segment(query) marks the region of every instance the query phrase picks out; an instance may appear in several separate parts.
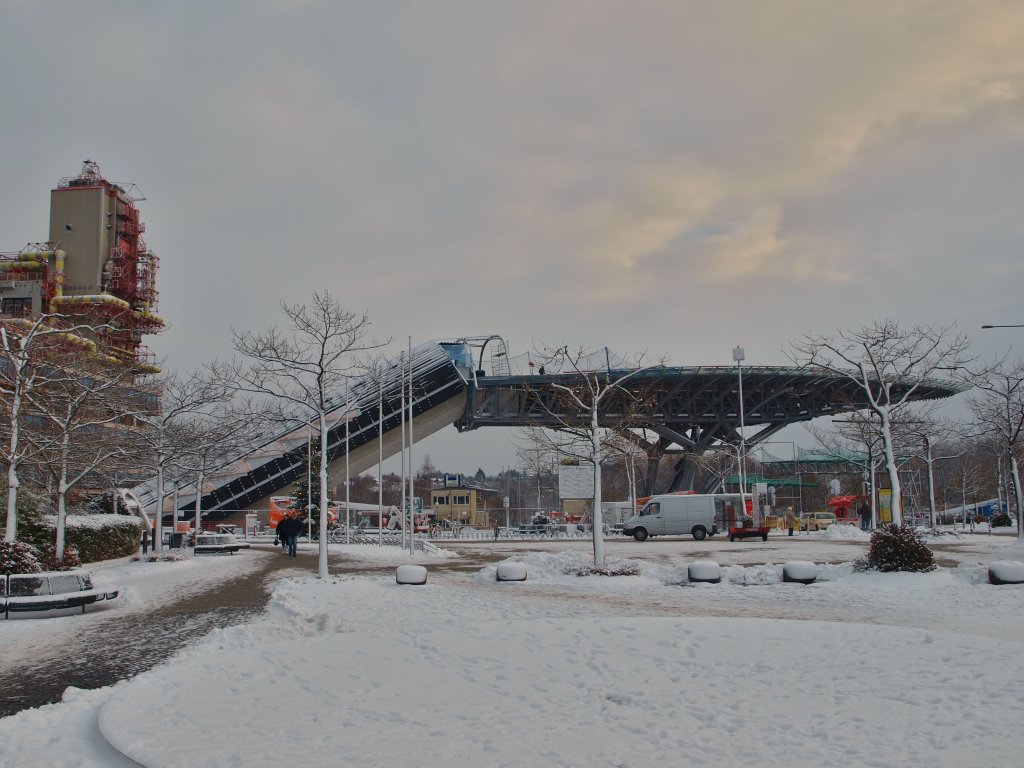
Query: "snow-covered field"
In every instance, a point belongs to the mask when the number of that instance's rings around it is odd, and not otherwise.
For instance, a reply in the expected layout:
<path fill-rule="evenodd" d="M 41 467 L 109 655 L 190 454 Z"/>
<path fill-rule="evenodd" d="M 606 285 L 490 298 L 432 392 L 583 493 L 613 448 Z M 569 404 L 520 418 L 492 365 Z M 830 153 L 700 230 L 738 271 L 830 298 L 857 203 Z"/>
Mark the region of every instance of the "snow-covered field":
<path fill-rule="evenodd" d="M 63 702 L 0 719 L 0 763 L 4 766 L 113 766 L 139 764 L 150 766 L 632 766 L 676 765 L 843 766 L 984 766 L 1016 764 L 1023 744 L 1024 700 L 1018 690 L 1024 671 L 1024 587 L 986 584 L 988 561 L 1024 559 L 1024 551 L 1006 537 L 974 536 L 936 547 L 944 568 L 929 574 L 854 573 L 849 562 L 865 550 L 854 531 L 755 542 L 610 541 L 608 558 L 636 558 L 641 575 L 609 578 L 565 576 L 565 567 L 589 561 L 587 542 L 452 543 L 444 557 L 420 560 L 431 570 L 426 586 L 400 586 L 381 566 L 411 562 L 408 554 L 359 546 L 335 548 L 346 560 L 366 563 L 366 572 L 320 580 L 299 574 L 279 581 L 266 614 L 251 623 L 215 631 L 162 666 L 107 689 L 66 692 Z M 113 610 L 138 610 L 141 618 L 163 588 L 198 589 L 221 569 L 242 570 L 267 553 L 255 551 L 233 558 L 212 558 L 181 564 L 106 564 L 94 570 L 97 583 L 119 582 L 127 592 L 125 603 L 79 617 L 0 623 L 4 656 L 72 630 L 78 620 L 100 621 Z M 458 564 L 480 552 L 498 553 L 527 563 L 528 581 L 496 583 L 494 564 L 458 571 Z M 782 562 L 798 559 L 819 562 L 819 582 L 808 586 L 780 583 Z M 723 584 L 687 583 L 686 564 L 700 557 L 723 563 Z"/>

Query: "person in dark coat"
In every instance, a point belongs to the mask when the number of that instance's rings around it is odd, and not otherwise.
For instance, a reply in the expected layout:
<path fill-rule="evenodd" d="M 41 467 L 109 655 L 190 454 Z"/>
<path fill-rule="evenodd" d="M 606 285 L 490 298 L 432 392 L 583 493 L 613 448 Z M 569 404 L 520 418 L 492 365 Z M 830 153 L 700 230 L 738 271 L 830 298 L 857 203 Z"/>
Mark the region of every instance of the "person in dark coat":
<path fill-rule="evenodd" d="M 871 519 L 871 512 L 870 508 L 866 503 L 862 503 L 858 510 L 862 530 L 866 531 L 870 529 Z"/>
<path fill-rule="evenodd" d="M 297 557 L 297 538 L 301 530 L 302 526 L 301 522 L 296 515 L 288 515 L 279 522 L 277 527 L 278 537 L 282 543 L 282 547 L 287 546 L 287 554 L 293 557 Z"/>

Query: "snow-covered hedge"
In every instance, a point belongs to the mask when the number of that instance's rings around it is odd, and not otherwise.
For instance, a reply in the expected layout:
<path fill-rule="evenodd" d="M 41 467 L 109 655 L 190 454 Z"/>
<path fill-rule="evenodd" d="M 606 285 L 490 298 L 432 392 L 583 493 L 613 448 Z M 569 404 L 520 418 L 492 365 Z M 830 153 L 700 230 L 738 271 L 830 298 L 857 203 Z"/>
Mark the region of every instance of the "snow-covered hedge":
<path fill-rule="evenodd" d="M 66 520 L 65 538 L 67 548 L 76 550 L 81 563 L 85 563 L 131 556 L 139 549 L 141 537 L 141 520 L 134 516 L 106 514 L 90 514 L 86 515 L 67 515 Z M 19 525 L 18 538 L 34 546 L 42 552 L 56 543 L 56 517 L 52 515 L 43 515 L 37 518 L 23 521 Z"/>

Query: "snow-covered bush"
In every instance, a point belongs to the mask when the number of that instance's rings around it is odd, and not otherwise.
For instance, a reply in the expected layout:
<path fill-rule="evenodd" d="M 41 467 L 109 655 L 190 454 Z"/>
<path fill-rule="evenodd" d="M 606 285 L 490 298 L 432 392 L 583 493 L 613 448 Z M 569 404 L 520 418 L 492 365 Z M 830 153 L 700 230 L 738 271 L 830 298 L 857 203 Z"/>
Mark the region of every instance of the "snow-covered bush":
<path fill-rule="evenodd" d="M 597 567 L 591 564 L 575 564 L 568 567 L 564 570 L 565 575 L 588 576 L 592 575 L 613 576 L 634 576 L 640 574 L 640 567 L 637 561 L 609 559 L 604 566 Z"/>
<path fill-rule="evenodd" d="M 856 562 L 857 568 L 861 570 L 924 572 L 932 570 L 936 567 L 931 549 L 927 546 L 921 533 L 914 526 L 889 524 L 876 529 L 871 535 L 870 546 L 867 555 Z"/>
<path fill-rule="evenodd" d="M 23 542 L 12 542 L 0 541 L 0 574 L 7 575 L 16 574 L 37 573 L 42 571 L 37 558 L 35 548 Z"/>
<path fill-rule="evenodd" d="M 70 515 L 66 517 L 65 539 L 66 549 L 74 547 L 81 562 L 93 562 L 130 556 L 139 549 L 141 538 L 140 518 L 132 516 L 107 514 L 83 515 Z M 56 516 L 43 515 L 19 522 L 19 539 L 31 544 L 41 551 L 54 546 L 56 539 Z"/>
<path fill-rule="evenodd" d="M 1014 525 L 1009 513 L 1001 512 L 993 516 L 992 521 L 992 527 L 1008 527 Z"/>
<path fill-rule="evenodd" d="M 47 544 L 41 551 L 41 559 L 46 571 L 63 571 L 70 570 L 81 567 L 82 563 L 77 548 L 69 545 L 65 546 L 64 555 L 63 560 L 58 562 L 56 558 L 56 548 L 55 544 Z"/>

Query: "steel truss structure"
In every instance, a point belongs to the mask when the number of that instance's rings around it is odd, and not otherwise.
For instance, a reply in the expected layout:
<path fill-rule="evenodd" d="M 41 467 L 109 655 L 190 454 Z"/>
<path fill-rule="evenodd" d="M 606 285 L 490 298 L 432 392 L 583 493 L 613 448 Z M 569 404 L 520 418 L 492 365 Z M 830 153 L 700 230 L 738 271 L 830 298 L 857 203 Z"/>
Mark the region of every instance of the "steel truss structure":
<path fill-rule="evenodd" d="M 631 434 L 633 439 L 645 448 L 650 462 L 644 490 L 647 494 L 693 487 L 697 467 L 691 457 L 739 442 L 740 399 L 736 367 L 658 367 L 637 371 L 614 369 L 599 372 L 478 378 L 469 389 L 466 412 L 455 424 L 460 431 L 497 426 L 516 427 L 531 426 L 555 429 L 566 426 L 584 426 L 590 415 L 571 408 L 564 388 L 582 388 L 584 376 L 596 376 L 602 385 L 622 379 L 621 385 L 603 398 L 598 417 L 602 426 Z M 745 426 L 757 430 L 744 438 L 747 447 L 766 440 L 789 424 L 860 410 L 867 405 L 863 390 L 851 379 L 822 369 L 799 367 L 743 367 L 743 402 Z M 943 399 L 962 390 L 958 385 L 949 382 L 929 381 L 919 384 L 911 400 Z M 681 455 L 665 488 L 658 487 L 658 464 L 666 454 Z M 897 385 L 895 394 L 901 395 L 908 390 Z"/>

